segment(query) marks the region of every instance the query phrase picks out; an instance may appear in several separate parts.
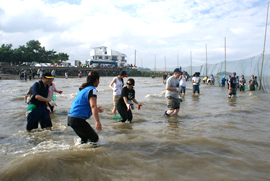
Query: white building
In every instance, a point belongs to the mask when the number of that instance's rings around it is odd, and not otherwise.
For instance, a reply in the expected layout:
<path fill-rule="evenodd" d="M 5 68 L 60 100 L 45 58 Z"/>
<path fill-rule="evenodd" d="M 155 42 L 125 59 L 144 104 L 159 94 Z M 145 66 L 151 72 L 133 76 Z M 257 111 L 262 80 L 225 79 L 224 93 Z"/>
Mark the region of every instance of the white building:
<path fill-rule="evenodd" d="M 93 63 L 103 63 L 110 64 L 108 63 L 114 64 L 116 63 L 118 67 L 122 67 L 126 66 L 127 60 L 125 59 L 126 57 L 126 55 L 117 51 L 111 50 L 107 50 L 107 47 L 103 46 L 99 47 L 92 48 L 91 53 L 90 51 L 91 61 Z"/>

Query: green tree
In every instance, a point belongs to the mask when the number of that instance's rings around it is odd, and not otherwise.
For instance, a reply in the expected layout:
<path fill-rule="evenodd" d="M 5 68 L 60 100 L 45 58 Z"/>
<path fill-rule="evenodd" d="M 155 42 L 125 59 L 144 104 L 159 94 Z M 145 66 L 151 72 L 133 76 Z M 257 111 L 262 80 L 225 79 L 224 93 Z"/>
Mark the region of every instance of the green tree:
<path fill-rule="evenodd" d="M 52 50 L 46 51 L 45 47 L 41 47 L 41 43 L 37 40 L 31 40 L 26 43 L 26 45 L 21 45 L 16 49 L 12 50 L 12 44 L 3 44 L 0 48 L 0 62 L 12 62 L 10 61 L 17 62 L 39 62 L 56 63 L 60 63 L 69 59 L 69 55 L 65 53 L 61 53 L 57 54 L 56 50 Z"/>
<path fill-rule="evenodd" d="M 23 61 L 23 57 L 24 55 L 21 49 L 14 49 L 13 54 L 13 58 L 12 58 L 14 62 L 15 64 L 15 62 L 18 63 L 20 62 L 18 61 L 22 61 L 23 63 L 22 59 Z"/>
<path fill-rule="evenodd" d="M 69 60 L 69 55 L 65 53 L 59 53 L 57 58 L 59 62 L 63 63 L 61 62 L 65 61 Z"/>
<path fill-rule="evenodd" d="M 35 53 L 39 51 L 41 48 L 41 43 L 37 40 L 31 40 L 27 42 L 26 45 L 26 49 L 27 47 L 30 52 L 35 52 Z"/>
<path fill-rule="evenodd" d="M 12 44 L 2 44 L 2 46 L 0 48 L 0 61 L 3 62 L 11 62 L 12 60 L 13 50 L 10 48 L 12 48 Z"/>

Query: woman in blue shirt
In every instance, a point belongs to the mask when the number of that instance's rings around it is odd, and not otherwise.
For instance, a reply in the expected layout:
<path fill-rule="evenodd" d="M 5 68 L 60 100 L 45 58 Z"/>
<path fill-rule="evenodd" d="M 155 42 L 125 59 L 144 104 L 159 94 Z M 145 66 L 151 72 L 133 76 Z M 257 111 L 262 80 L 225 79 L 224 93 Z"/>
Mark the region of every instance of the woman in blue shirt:
<path fill-rule="evenodd" d="M 68 125 L 72 127 L 76 134 L 81 138 L 81 142 L 82 144 L 86 143 L 90 141 L 93 142 L 97 142 L 99 138 L 97 134 L 86 120 L 87 119 L 89 119 L 93 114 L 93 116 L 95 120 L 96 130 L 99 131 L 103 128 L 100 122 L 99 115 L 98 113 L 102 113 L 103 109 L 102 108 L 97 106 L 97 92 L 96 88 L 99 84 L 99 79 L 100 77 L 98 73 L 99 72 L 93 71 L 88 74 L 87 78 L 87 82 L 82 84 L 79 89 L 80 90 L 77 95 L 75 99 L 73 101 L 71 106 L 71 110 L 67 113 L 69 113 L 68 118 Z"/>

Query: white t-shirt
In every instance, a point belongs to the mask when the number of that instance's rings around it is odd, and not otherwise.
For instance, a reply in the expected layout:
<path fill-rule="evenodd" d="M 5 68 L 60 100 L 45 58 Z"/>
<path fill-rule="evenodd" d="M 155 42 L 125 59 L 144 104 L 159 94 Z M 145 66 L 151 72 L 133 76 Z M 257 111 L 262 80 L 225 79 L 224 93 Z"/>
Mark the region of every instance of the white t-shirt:
<path fill-rule="evenodd" d="M 186 80 L 187 76 L 186 75 L 182 75 L 181 78 L 180 82 L 180 86 L 185 87 L 186 87 Z"/>
<path fill-rule="evenodd" d="M 116 82 L 114 84 L 114 89 L 118 89 L 112 93 L 114 94 L 112 95 L 121 95 L 121 92 L 123 84 L 121 80 L 118 79 L 118 77 L 114 78 L 116 79 Z"/>
<path fill-rule="evenodd" d="M 198 82 L 200 78 L 198 77 L 193 77 L 192 80 L 196 83 L 193 83 L 193 85 L 197 85 L 196 81 L 197 82 Z"/>

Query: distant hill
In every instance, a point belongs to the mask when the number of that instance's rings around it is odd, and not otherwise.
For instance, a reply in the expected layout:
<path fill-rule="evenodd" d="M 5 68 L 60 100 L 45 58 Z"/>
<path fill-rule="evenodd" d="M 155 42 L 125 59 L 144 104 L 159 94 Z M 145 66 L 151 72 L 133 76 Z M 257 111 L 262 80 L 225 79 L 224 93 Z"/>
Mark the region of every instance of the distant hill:
<path fill-rule="evenodd" d="M 224 70 L 223 72 L 219 72 L 216 74 L 220 76 L 221 74 L 222 76 L 225 75 L 225 74 Z M 232 72 L 228 72 L 226 71 L 226 76 L 231 75 L 232 75 Z"/>
<path fill-rule="evenodd" d="M 137 66 L 137 70 L 142 71 L 150 71 L 150 68 L 138 67 Z"/>

